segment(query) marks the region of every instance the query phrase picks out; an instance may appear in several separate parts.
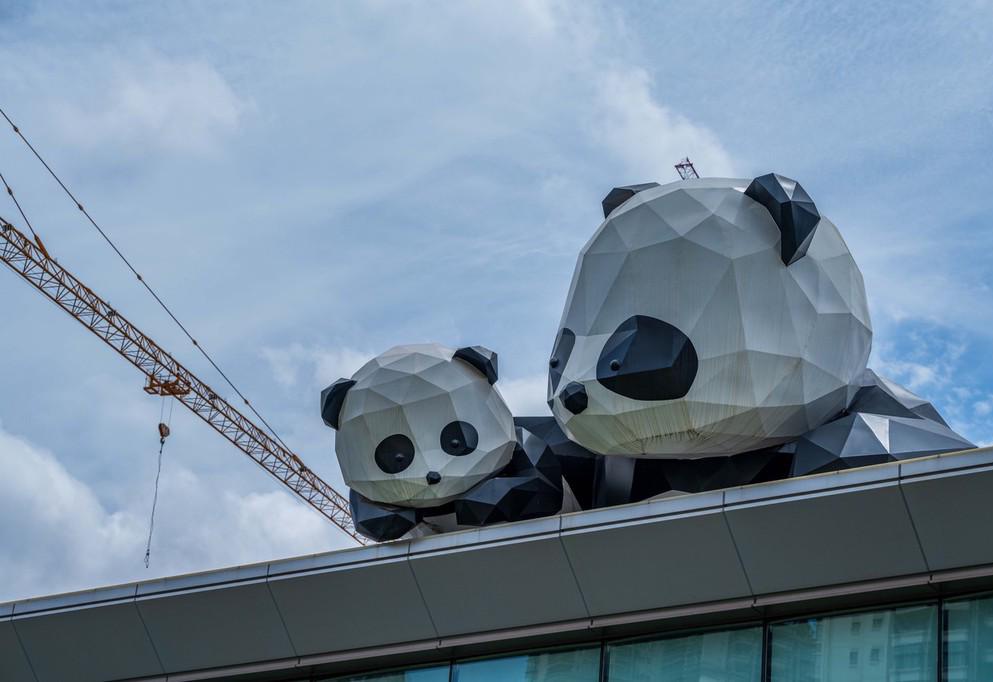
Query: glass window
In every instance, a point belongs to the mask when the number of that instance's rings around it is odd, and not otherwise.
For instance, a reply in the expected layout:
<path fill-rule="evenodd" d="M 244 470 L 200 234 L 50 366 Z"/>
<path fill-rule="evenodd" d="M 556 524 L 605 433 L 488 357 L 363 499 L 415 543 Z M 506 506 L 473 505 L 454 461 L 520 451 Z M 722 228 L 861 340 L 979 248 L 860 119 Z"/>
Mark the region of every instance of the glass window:
<path fill-rule="evenodd" d="M 440 667 L 422 668 L 356 676 L 333 678 L 333 682 L 449 682 L 449 666 L 445 665 Z"/>
<path fill-rule="evenodd" d="M 842 615 L 771 625 L 771 678 L 773 682 L 897 682 L 912 680 L 916 682 L 932 682 L 936 680 L 937 652 L 937 606 L 929 605 L 894 609 L 870 614 L 873 625 L 872 629 L 853 628 L 852 624 L 865 618 L 866 614 Z M 870 650 L 870 656 L 859 656 L 859 650 Z"/>
<path fill-rule="evenodd" d="M 951 681 L 993 680 L 993 596 L 987 598 L 945 602 L 945 680 Z"/>
<path fill-rule="evenodd" d="M 590 648 L 527 654 L 516 656 L 459 662 L 456 664 L 453 678 L 454 682 L 597 682 L 599 678 L 600 662 L 600 646 Z"/>
<path fill-rule="evenodd" d="M 758 682 L 761 678 L 762 642 L 762 628 L 755 628 L 703 633 L 644 642 L 636 642 L 616 645 L 609 647 L 607 681 L 614 682 Z"/>

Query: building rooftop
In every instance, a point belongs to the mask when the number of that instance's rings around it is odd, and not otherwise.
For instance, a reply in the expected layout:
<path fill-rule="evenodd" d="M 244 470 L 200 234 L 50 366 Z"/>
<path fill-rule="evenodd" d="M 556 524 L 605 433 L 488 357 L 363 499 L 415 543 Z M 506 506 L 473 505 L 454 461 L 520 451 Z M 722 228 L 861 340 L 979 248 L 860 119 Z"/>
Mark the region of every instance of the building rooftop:
<path fill-rule="evenodd" d="M 316 555 L 0 604 L 0 680 L 39 682 L 88 680 L 301 679 L 308 675 L 377 667 L 393 659 L 439 661 L 456 653 L 494 651 L 513 646 L 586 641 L 609 634 L 689 627 L 710 622 L 744 621 L 872 600 L 921 598 L 993 585 L 993 542 L 989 542 L 990 492 L 993 488 L 993 447 L 827 474 L 685 496 Z"/>

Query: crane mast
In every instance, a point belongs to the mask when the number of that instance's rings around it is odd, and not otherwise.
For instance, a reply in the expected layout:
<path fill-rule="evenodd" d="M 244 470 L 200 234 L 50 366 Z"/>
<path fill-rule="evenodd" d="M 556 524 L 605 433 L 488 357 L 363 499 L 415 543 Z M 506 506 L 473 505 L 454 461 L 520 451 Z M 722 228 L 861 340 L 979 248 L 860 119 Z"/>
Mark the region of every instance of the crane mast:
<path fill-rule="evenodd" d="M 357 533 L 352 522 L 347 499 L 305 465 L 302 460 L 246 417 L 79 280 L 49 256 L 40 240 L 33 241 L 0 216 L 0 260 L 141 371 L 146 377 L 145 391 L 150 394 L 174 397 L 296 494 L 360 544 L 366 544 L 367 540 Z"/>

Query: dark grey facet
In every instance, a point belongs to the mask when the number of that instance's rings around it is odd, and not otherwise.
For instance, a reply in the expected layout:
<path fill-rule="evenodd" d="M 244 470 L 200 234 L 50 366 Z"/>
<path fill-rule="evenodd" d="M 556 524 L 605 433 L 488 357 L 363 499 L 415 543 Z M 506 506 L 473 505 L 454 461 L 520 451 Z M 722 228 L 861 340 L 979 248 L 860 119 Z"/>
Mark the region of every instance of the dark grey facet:
<path fill-rule="evenodd" d="M 584 411 L 588 406 L 588 396 L 585 387 L 581 384 L 577 382 L 572 382 L 565 387 L 560 395 L 560 399 L 567 410 L 574 414 L 578 414 Z"/>
<path fill-rule="evenodd" d="M 470 454 L 476 449 L 479 439 L 477 430 L 470 423 L 463 421 L 453 421 L 442 429 L 440 437 L 440 445 L 445 452 L 452 456 L 464 456 Z"/>
<path fill-rule="evenodd" d="M 399 538 L 414 528 L 419 521 L 417 510 L 391 507 L 374 503 L 365 498 L 352 489 L 349 494 L 349 504 L 352 518 L 356 528 L 362 535 L 376 541 L 387 541 Z"/>
<path fill-rule="evenodd" d="M 613 188 L 602 201 L 602 207 L 605 219 L 615 210 L 637 193 L 651 188 L 660 186 L 657 182 L 646 183 L 631 185 Z"/>
<path fill-rule="evenodd" d="M 604 345 L 596 367 L 598 383 L 615 393 L 636 400 L 670 400 L 684 397 L 689 391 L 698 370 L 698 358 L 692 343 L 684 333 L 669 323 L 647 316 L 635 315 L 622 322 Z"/>
<path fill-rule="evenodd" d="M 787 449 L 779 451 L 758 451 L 730 456 L 695 459 L 668 459 L 664 460 L 613 456 L 600 458 L 597 463 L 594 507 L 603 507 L 635 502 L 670 493 L 696 493 L 776 480 L 789 477 L 793 454 Z"/>
<path fill-rule="evenodd" d="M 341 378 L 322 391 L 321 398 L 321 410 L 322 418 L 325 424 L 333 429 L 337 429 L 339 425 L 339 416 L 346 395 L 348 391 L 356 382 L 350 379 Z"/>
<path fill-rule="evenodd" d="M 568 485 L 580 509 L 593 509 L 597 461 L 603 457 L 588 450 L 570 440 L 553 417 L 515 417 L 519 441 L 527 452 L 541 446 L 553 455 L 561 471 L 562 477 Z"/>
<path fill-rule="evenodd" d="M 490 479 L 475 487 L 460 499 L 453 503 L 458 523 L 463 525 L 478 526 L 501 522 L 509 522 L 552 515 L 561 511 L 563 502 L 562 475 L 558 460 L 544 441 L 518 426 L 518 445 L 510 463 L 500 476 Z"/>
<path fill-rule="evenodd" d="M 414 460 L 415 448 L 410 438 L 402 434 L 394 434 L 382 440 L 375 449 L 374 458 L 377 465 L 384 473 L 395 474 L 403 471 L 409 467 Z"/>
<path fill-rule="evenodd" d="M 948 425 L 931 403 L 903 388 L 878 376 L 872 369 L 866 369 L 861 380 L 859 389 L 852 401 L 848 411 L 910 418 L 917 417 L 934 421 L 946 426 Z"/>
<path fill-rule="evenodd" d="M 573 331 L 567 328 L 562 328 L 555 343 L 549 363 L 549 377 L 550 387 L 549 394 L 553 395 L 557 391 L 558 385 L 562 375 L 562 370 L 568 361 L 575 343 L 575 335 Z"/>
<path fill-rule="evenodd" d="M 482 346 L 472 346 L 458 349 L 453 356 L 470 364 L 483 374 L 491 385 L 495 383 L 498 379 L 498 359 L 496 353 Z"/>
<path fill-rule="evenodd" d="M 798 182 L 777 174 L 771 173 L 754 179 L 744 193 L 764 206 L 773 218 L 781 233 L 781 257 L 784 264 L 788 266 L 803 257 L 806 253 L 820 218 L 820 215 L 813 201 Z"/>

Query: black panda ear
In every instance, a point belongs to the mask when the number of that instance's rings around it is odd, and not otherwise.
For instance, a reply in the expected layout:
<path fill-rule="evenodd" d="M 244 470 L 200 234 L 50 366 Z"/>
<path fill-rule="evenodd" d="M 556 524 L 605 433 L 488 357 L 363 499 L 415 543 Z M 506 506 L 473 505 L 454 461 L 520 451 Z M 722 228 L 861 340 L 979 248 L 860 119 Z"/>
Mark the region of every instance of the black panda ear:
<path fill-rule="evenodd" d="M 498 380 L 497 357 L 496 353 L 482 346 L 472 346 L 458 349 L 455 353 L 453 357 L 464 361 L 470 364 L 486 377 L 491 386 Z"/>
<path fill-rule="evenodd" d="M 773 173 L 754 178 L 744 193 L 765 207 L 773 218 L 781 233 L 781 257 L 784 264 L 788 266 L 802 258 L 806 253 L 820 219 L 820 215 L 814 203 L 799 183 L 789 178 Z"/>
<path fill-rule="evenodd" d="M 321 396 L 321 412 L 322 418 L 325 424 L 333 429 L 337 430 L 339 426 L 339 417 L 347 391 L 357 383 L 353 380 L 341 378 L 322 391 Z"/>
<path fill-rule="evenodd" d="M 613 188 L 602 201 L 602 206 L 605 219 L 616 209 L 637 193 L 655 187 L 659 187 L 658 183 L 652 182 L 650 183 L 638 184 Z"/>

